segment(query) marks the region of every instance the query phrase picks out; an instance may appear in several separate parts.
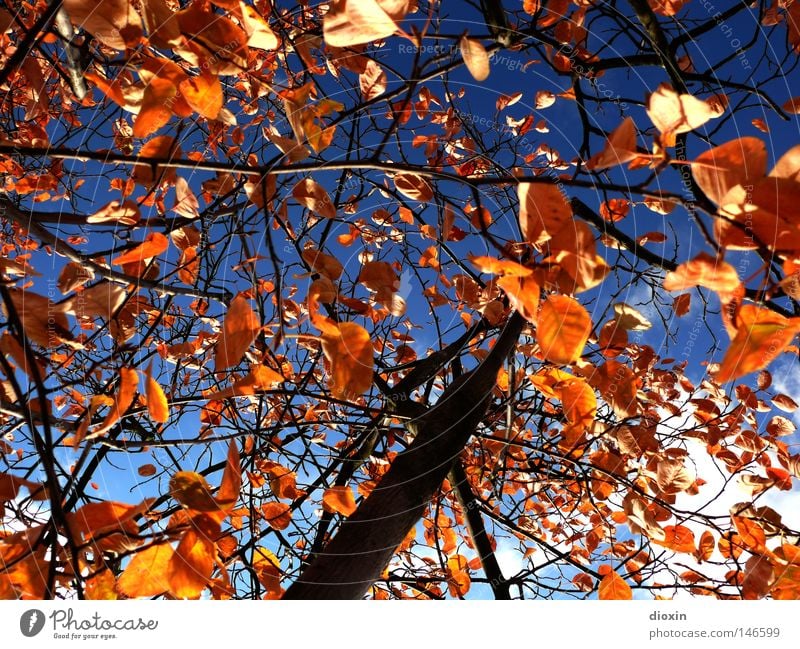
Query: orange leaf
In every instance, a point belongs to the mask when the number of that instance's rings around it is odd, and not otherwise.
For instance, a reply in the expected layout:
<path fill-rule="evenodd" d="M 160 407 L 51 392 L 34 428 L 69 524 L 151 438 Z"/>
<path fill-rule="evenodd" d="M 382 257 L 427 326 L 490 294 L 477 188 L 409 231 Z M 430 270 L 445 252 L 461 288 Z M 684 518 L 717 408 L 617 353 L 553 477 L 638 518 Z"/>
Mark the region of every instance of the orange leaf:
<path fill-rule="evenodd" d="M 518 311 L 525 319 L 532 323 L 536 324 L 540 293 L 540 288 L 536 281 L 530 277 L 508 276 L 503 276 L 495 282 L 506 294 L 512 307 Z"/>
<path fill-rule="evenodd" d="M 151 419 L 158 423 L 165 423 L 169 417 L 169 407 L 167 399 L 160 385 L 151 375 L 151 365 L 146 372 L 146 392 L 148 412 Z"/>
<path fill-rule="evenodd" d="M 292 514 L 289 504 L 278 502 L 268 502 L 261 505 L 262 514 L 270 527 L 277 530 L 282 530 L 287 528 L 291 522 Z"/>
<path fill-rule="evenodd" d="M 713 535 L 709 530 L 705 530 L 702 534 L 694 557 L 700 562 L 709 560 L 713 553 L 716 544 Z"/>
<path fill-rule="evenodd" d="M 253 554 L 252 565 L 258 579 L 264 587 L 267 592 L 267 599 L 278 599 L 284 590 L 280 587 L 281 576 L 279 561 L 271 551 L 263 547 L 256 547 Z"/>
<path fill-rule="evenodd" d="M 180 471 L 173 475 L 169 483 L 170 493 L 177 501 L 189 509 L 198 512 L 216 512 L 220 510 L 220 506 L 211 494 L 211 489 L 203 476 L 195 472 L 189 471 Z"/>
<path fill-rule="evenodd" d="M 311 178 L 306 178 L 298 182 L 292 190 L 293 197 L 302 205 L 314 213 L 326 218 L 335 218 L 336 214 L 336 208 L 333 204 L 328 194 L 324 188 Z"/>
<path fill-rule="evenodd" d="M 132 598 L 157 596 L 170 590 L 169 575 L 170 566 L 174 551 L 171 545 L 166 544 L 153 545 L 135 554 L 117 581 L 117 588 L 124 595 Z"/>
<path fill-rule="evenodd" d="M 187 530 L 170 559 L 166 573 L 169 584 L 170 593 L 177 599 L 197 599 L 208 584 L 213 569 L 215 554 L 213 543 L 193 530 Z"/>
<path fill-rule="evenodd" d="M 673 271 L 668 272 L 665 277 L 663 285 L 666 290 L 671 291 L 682 290 L 697 286 L 701 286 L 719 293 L 722 300 L 726 300 L 729 295 L 737 290 L 741 282 L 736 271 L 731 265 L 702 251 L 697 257 L 680 265 Z"/>
<path fill-rule="evenodd" d="M 189 106 L 201 116 L 210 120 L 216 120 L 223 107 L 224 101 L 222 87 L 218 77 L 206 71 L 197 76 L 184 79 L 179 86 L 180 91 Z"/>
<path fill-rule="evenodd" d="M 613 131 L 607 140 L 603 150 L 586 162 L 587 170 L 598 171 L 629 162 L 639 157 L 636 145 L 636 129 L 633 119 L 628 117 Z"/>
<path fill-rule="evenodd" d="M 765 144 L 761 139 L 753 137 L 743 137 L 704 152 L 692 162 L 692 173 L 698 185 L 713 202 L 719 205 L 726 194 L 737 185 L 747 185 L 751 179 L 762 178 L 767 172 L 767 152 Z"/>
<path fill-rule="evenodd" d="M 675 526 L 669 525 L 663 528 L 666 536 L 662 539 L 652 539 L 653 543 L 667 548 L 676 552 L 695 553 L 695 544 L 694 535 L 690 528 L 679 525 Z"/>
<path fill-rule="evenodd" d="M 484 256 L 474 256 L 470 255 L 468 260 L 482 272 L 498 275 L 527 277 L 534 273 L 532 269 L 510 260 L 500 260 L 492 257 Z"/>
<path fill-rule="evenodd" d="M 518 195 L 520 208 L 519 217 L 520 226 L 525 239 L 531 243 L 538 246 L 546 242 L 572 221 L 572 209 L 559 187 L 553 184 L 529 183 L 522 182 L 518 187 Z"/>
<path fill-rule="evenodd" d="M 170 108 L 175 100 L 177 89 L 173 82 L 168 79 L 156 76 L 149 81 L 144 90 L 141 106 L 133 125 L 133 136 L 137 138 L 145 138 L 153 134 L 168 123 L 174 113 Z"/>
<path fill-rule="evenodd" d="M 310 267 L 312 271 L 320 274 L 333 281 L 337 280 L 343 273 L 343 266 L 336 258 L 312 248 L 308 248 L 302 252 L 302 258 Z"/>
<path fill-rule="evenodd" d="M 237 396 L 249 396 L 261 391 L 270 389 L 285 380 L 283 376 L 265 365 L 257 364 L 253 364 L 249 374 L 243 378 L 234 382 L 232 386 L 227 387 L 217 391 L 205 392 L 204 395 L 209 401 L 217 401 Z"/>
<path fill-rule="evenodd" d="M 775 485 L 779 490 L 790 491 L 792 488 L 792 475 L 787 471 L 779 467 L 766 467 L 766 475 L 774 481 Z"/>
<path fill-rule="evenodd" d="M 398 191 L 407 197 L 412 200 L 423 202 L 430 202 L 433 198 L 433 191 L 430 185 L 424 177 L 411 173 L 399 173 L 394 178 L 395 185 Z"/>
<path fill-rule="evenodd" d="M 766 551 L 766 536 L 764 531 L 760 525 L 755 521 L 749 518 L 731 515 L 731 518 L 741 539 L 741 541 L 748 550 L 757 553 L 761 553 Z"/>
<path fill-rule="evenodd" d="M 628 584 L 614 571 L 609 571 L 602 579 L 599 585 L 599 599 L 604 600 L 631 600 L 633 597 L 632 590 Z"/>
<path fill-rule="evenodd" d="M 555 295 L 549 295 L 543 303 L 538 319 L 537 330 L 537 341 L 546 360 L 558 364 L 570 364 L 580 358 L 591 331 L 592 323 L 589 315 L 582 305 L 574 299 L 567 296 Z"/>
<path fill-rule="evenodd" d="M 353 494 L 350 488 L 346 486 L 335 486 L 327 489 L 324 493 L 322 501 L 324 511 L 331 513 L 338 513 L 345 517 L 350 516 L 357 508 Z"/>
<path fill-rule="evenodd" d="M 369 334 L 364 328 L 357 324 L 350 322 L 343 322 L 338 325 L 336 334 L 328 332 L 322 334 L 321 339 L 323 351 L 331 366 L 331 378 L 330 387 L 332 395 L 336 398 L 344 399 L 353 398 L 367 391 L 371 387 L 373 379 L 373 349 Z"/>
<path fill-rule="evenodd" d="M 63 0 L 63 7 L 68 14 L 73 24 L 90 33 L 102 43 L 110 48 L 121 51 L 126 49 L 127 45 L 126 39 L 122 32 L 136 27 L 141 35 L 141 20 L 133 5 L 127 0 Z"/>
<path fill-rule="evenodd" d="M 143 164 L 139 164 L 134 167 L 133 178 L 139 184 L 149 187 L 156 182 L 163 182 L 174 183 L 177 177 L 175 169 L 159 167 L 150 163 L 151 160 L 178 159 L 182 156 L 182 150 L 173 137 L 164 135 L 152 138 L 140 150 L 139 157 L 143 160 Z"/>
<path fill-rule="evenodd" d="M 456 597 L 464 597 L 468 592 L 471 585 L 471 580 L 468 570 L 469 563 L 465 557 L 457 554 L 449 558 L 447 562 L 448 586 L 451 596 Z"/>
<path fill-rule="evenodd" d="M 159 232 L 152 232 L 146 238 L 144 242 L 114 259 L 112 263 L 116 265 L 137 264 L 149 259 L 160 255 L 167 250 L 169 243 L 168 238 Z"/>
<path fill-rule="evenodd" d="M 800 329 L 800 318 L 787 318 L 768 309 L 751 305 L 742 305 L 737 318 L 737 331 L 714 378 L 721 383 L 738 378 L 757 370 L 763 369 L 785 350 Z"/>
<path fill-rule="evenodd" d="M 69 329 L 69 323 L 62 309 L 47 298 L 27 290 L 12 288 L 9 292 L 13 306 L 19 318 L 26 337 L 35 343 L 44 347 L 54 347 L 72 339 Z"/>
<path fill-rule="evenodd" d="M 224 370 L 233 365 L 238 364 L 242 357 L 255 339 L 261 327 L 258 317 L 250 307 L 248 301 L 242 294 L 238 294 L 231 302 L 223 324 L 223 328 L 216 346 L 214 362 L 216 372 Z"/>
<path fill-rule="evenodd" d="M 259 468 L 269 475 L 270 488 L 276 498 L 285 498 L 293 500 L 299 497 L 303 493 L 296 488 L 296 474 L 285 467 L 277 463 L 267 461 L 262 463 Z"/>
<path fill-rule="evenodd" d="M 238 446 L 235 440 L 231 440 L 222 479 L 217 494 L 216 500 L 221 508 L 227 510 L 233 507 L 239 497 L 242 483 L 241 474 L 240 456 Z"/>
<path fill-rule="evenodd" d="M 139 377 L 137 371 L 131 368 L 124 367 L 119 369 L 120 379 L 119 386 L 111 407 L 111 410 L 106 416 L 99 428 L 94 430 L 92 434 L 93 436 L 102 434 L 110 430 L 115 423 L 121 419 L 133 402 L 138 385 Z"/>

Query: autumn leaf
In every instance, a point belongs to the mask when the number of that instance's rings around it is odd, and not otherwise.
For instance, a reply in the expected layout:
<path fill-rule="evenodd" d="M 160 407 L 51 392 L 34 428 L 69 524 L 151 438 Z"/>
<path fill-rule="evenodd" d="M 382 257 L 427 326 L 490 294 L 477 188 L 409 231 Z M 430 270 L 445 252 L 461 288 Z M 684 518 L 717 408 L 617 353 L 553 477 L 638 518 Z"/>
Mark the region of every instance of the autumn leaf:
<path fill-rule="evenodd" d="M 136 182 L 144 186 L 149 187 L 155 183 L 161 181 L 174 184 L 176 177 L 174 168 L 155 165 L 150 161 L 161 160 L 179 159 L 182 154 L 181 148 L 171 136 L 162 135 L 152 138 L 143 145 L 139 153 L 139 158 L 144 162 L 134 167 L 133 178 Z"/>
<path fill-rule="evenodd" d="M 140 218 L 140 210 L 137 204 L 133 200 L 121 201 L 115 200 L 110 202 L 86 218 L 87 223 L 95 224 L 110 223 L 116 223 L 122 226 L 133 226 L 137 224 Z"/>
<path fill-rule="evenodd" d="M 533 275 L 533 269 L 529 268 L 511 260 L 501 260 L 493 257 L 483 256 L 473 256 L 469 255 L 469 261 L 478 268 L 481 272 L 508 277 L 527 277 Z"/>
<path fill-rule="evenodd" d="M 488 78 L 490 71 L 490 60 L 485 48 L 478 40 L 463 36 L 459 43 L 461 54 L 464 62 L 470 73 L 476 81 L 481 82 Z"/>
<path fill-rule="evenodd" d="M 680 94 L 667 84 L 661 84 L 657 90 L 649 95 L 646 109 L 648 115 L 653 123 L 663 135 L 672 136 L 691 131 L 698 128 L 717 115 L 709 104 L 688 94 Z"/>
<path fill-rule="evenodd" d="M 169 418 L 169 408 L 168 401 L 159 383 L 152 377 L 151 373 L 152 365 L 150 365 L 145 373 L 146 379 L 146 392 L 148 412 L 152 420 L 158 423 L 165 423 Z"/>
<path fill-rule="evenodd" d="M 739 311 L 736 324 L 736 334 L 728 348 L 716 374 L 716 380 L 723 383 L 764 368 L 782 353 L 800 330 L 800 318 L 788 318 L 762 307 L 743 305 Z"/>
<path fill-rule="evenodd" d="M 336 209 L 324 188 L 311 178 L 306 178 L 298 183 L 294 188 L 292 192 L 293 197 L 302 205 L 317 215 L 327 218 L 335 218 L 336 214 Z"/>
<path fill-rule="evenodd" d="M 191 108 L 204 118 L 215 121 L 223 107 L 224 99 L 222 88 L 219 78 L 212 74 L 205 72 L 199 75 L 184 79 L 180 84 L 179 88 L 182 95 Z"/>
<path fill-rule="evenodd" d="M 170 480 L 170 492 L 173 498 L 190 510 L 201 512 L 219 512 L 220 506 L 211 494 L 211 489 L 203 476 L 195 472 L 189 471 L 181 471 L 174 474 Z"/>
<path fill-rule="evenodd" d="M 380 65 L 373 60 L 370 59 L 366 64 L 364 71 L 359 76 L 359 80 L 361 92 L 365 100 L 369 101 L 381 95 L 386 91 L 387 85 L 387 77 L 386 73 Z"/>
<path fill-rule="evenodd" d="M 508 275 L 499 278 L 496 283 L 506 294 L 512 307 L 516 309 L 525 319 L 534 324 L 537 323 L 540 294 L 540 287 L 532 277 Z"/>
<path fill-rule="evenodd" d="M 280 584 L 282 576 L 278 559 L 270 550 L 264 547 L 256 547 L 253 553 L 253 568 L 259 581 L 266 590 L 268 599 L 278 599 L 283 592 Z"/>
<path fill-rule="evenodd" d="M 167 250 L 169 241 L 164 235 L 158 232 L 152 232 L 146 238 L 144 242 L 114 259 L 111 263 L 118 265 L 138 264 L 151 258 L 159 256 Z"/>
<path fill-rule="evenodd" d="M 326 512 L 340 514 L 345 517 L 350 516 L 356 509 L 356 503 L 351 489 L 346 486 L 334 486 L 325 490 L 322 501 L 323 508 Z"/>
<path fill-rule="evenodd" d="M 216 347 L 214 361 L 215 371 L 219 372 L 239 363 L 242 357 L 253 342 L 261 329 L 261 324 L 256 313 L 250 308 L 248 300 L 240 293 L 232 300 L 224 319 L 222 331 Z"/>
<path fill-rule="evenodd" d="M 653 539 L 653 543 L 667 548 L 675 552 L 686 553 L 695 553 L 695 546 L 694 535 L 690 528 L 680 525 L 674 526 L 667 526 L 663 528 L 665 535 L 663 539 Z"/>
<path fill-rule="evenodd" d="M 117 587 L 120 593 L 131 598 L 152 597 L 170 591 L 169 571 L 174 553 L 172 546 L 166 543 L 151 546 L 138 552 L 134 555 L 117 580 Z"/>
<path fill-rule="evenodd" d="M 758 523 L 752 519 L 741 516 L 736 516 L 732 515 L 731 518 L 734 524 L 743 544 L 748 550 L 759 553 L 766 551 L 766 537 L 764 531 Z"/>
<path fill-rule="evenodd" d="M 268 525 L 272 528 L 278 530 L 284 530 L 290 525 L 292 517 L 290 506 L 287 503 L 275 502 L 269 502 L 261 504 L 261 512 Z"/>
<path fill-rule="evenodd" d="M 276 498 L 294 500 L 303 494 L 297 489 L 296 482 L 296 473 L 275 462 L 268 461 L 261 463 L 259 468 L 269 476 L 269 480 L 270 488 Z"/>
<path fill-rule="evenodd" d="M 323 26 L 323 36 L 328 46 L 345 47 L 366 43 L 393 35 L 398 29 L 398 24 L 407 13 L 409 3 L 405 0 L 361 0 L 354 2 L 347 0 L 335 0 L 325 16 Z"/>
<path fill-rule="evenodd" d="M 126 49 L 128 42 L 123 34 L 141 33 L 141 20 L 133 5 L 126 0 L 98 0 L 90 3 L 85 0 L 63 0 L 63 5 L 73 24 L 91 34 L 105 45 L 113 49 L 121 51 Z"/>
<path fill-rule="evenodd" d="M 198 599 L 207 585 L 213 570 L 215 555 L 213 542 L 191 529 L 185 532 L 169 560 L 166 570 L 166 574 L 171 595 L 178 599 Z"/>
<path fill-rule="evenodd" d="M 725 261 L 719 260 L 702 251 L 697 257 L 680 265 L 673 271 L 668 272 L 663 283 L 665 290 L 672 291 L 683 290 L 697 286 L 701 286 L 719 293 L 722 299 L 726 299 L 738 289 L 741 282 L 735 269 Z"/>
<path fill-rule="evenodd" d="M 592 328 L 591 318 L 584 308 L 575 300 L 567 296 L 549 295 L 543 302 L 538 318 L 536 338 L 545 359 L 553 363 L 565 365 L 580 359 Z"/>
<path fill-rule="evenodd" d="M 603 150 L 586 162 L 587 169 L 591 171 L 599 171 L 629 162 L 639 157 L 636 145 L 636 128 L 632 117 L 627 117 L 611 134 L 607 140 Z"/>
<path fill-rule="evenodd" d="M 216 401 L 238 396 L 246 396 L 253 395 L 261 391 L 270 389 L 281 383 L 285 380 L 284 377 L 274 370 L 264 365 L 251 365 L 250 372 L 244 377 L 235 381 L 231 386 L 216 390 L 207 391 L 203 395 L 210 401 Z"/>
<path fill-rule="evenodd" d="M 471 585 L 471 580 L 468 570 L 468 562 L 463 555 L 455 555 L 447 559 L 448 586 L 452 597 L 463 597 L 469 592 Z"/>
<path fill-rule="evenodd" d="M 767 174 L 767 153 L 765 144 L 761 139 L 753 137 L 745 137 L 730 141 L 722 145 L 703 152 L 692 162 L 692 174 L 699 187 L 715 204 L 720 204 L 728 192 L 738 185 L 747 185 L 751 179 L 761 178 Z"/>
<path fill-rule="evenodd" d="M 633 596 L 632 590 L 628 584 L 614 571 L 609 571 L 601 580 L 598 587 L 599 599 L 604 600 L 631 600 Z"/>
<path fill-rule="evenodd" d="M 141 105 L 133 126 L 133 136 L 139 138 L 145 138 L 153 134 L 168 123 L 174 113 L 169 108 L 173 103 L 177 94 L 178 90 L 172 81 L 166 78 L 154 77 L 145 87 Z"/>
<path fill-rule="evenodd" d="M 93 430 L 92 436 L 98 436 L 103 434 L 110 430 L 125 414 L 132 404 L 138 387 L 139 379 L 138 371 L 132 368 L 123 367 L 118 370 L 120 378 L 117 391 L 111 403 L 111 409 L 102 422 L 99 427 Z"/>
<path fill-rule="evenodd" d="M 711 557 L 715 548 L 715 540 L 713 535 L 709 530 L 704 530 L 698 543 L 697 549 L 695 552 L 695 557 L 699 562 L 708 561 Z"/>
<path fill-rule="evenodd" d="M 370 389 L 373 379 L 373 349 L 369 333 L 360 325 L 350 322 L 339 323 L 335 333 L 325 332 L 321 337 L 323 351 L 331 367 L 330 389 L 333 396 L 340 399 L 352 399 Z"/>
<path fill-rule="evenodd" d="M 47 348 L 55 347 L 73 339 L 63 307 L 56 306 L 47 298 L 31 291 L 14 288 L 9 290 L 11 302 L 19 320 L 25 335 L 30 341 Z M 4 305 L 4 310 L 8 313 L 8 307 Z"/>
<path fill-rule="evenodd" d="M 411 173 L 399 173 L 394 178 L 394 182 L 398 191 L 409 199 L 422 202 L 430 202 L 433 198 L 433 189 L 424 177 Z"/>
<path fill-rule="evenodd" d="M 336 258 L 332 256 L 312 248 L 309 248 L 303 251 L 302 256 L 303 260 L 310 266 L 313 272 L 317 272 L 331 280 L 336 281 L 342 274 L 344 269 L 341 263 Z"/>
<path fill-rule="evenodd" d="M 572 221 L 572 208 L 558 186 L 553 184 L 535 183 L 520 183 L 518 187 L 520 225 L 524 238 L 531 243 L 538 246 L 546 242 Z"/>
<path fill-rule="evenodd" d="M 229 445 L 226 462 L 216 500 L 220 508 L 224 510 L 229 510 L 235 504 L 239 497 L 242 483 L 239 447 L 233 438 Z"/>

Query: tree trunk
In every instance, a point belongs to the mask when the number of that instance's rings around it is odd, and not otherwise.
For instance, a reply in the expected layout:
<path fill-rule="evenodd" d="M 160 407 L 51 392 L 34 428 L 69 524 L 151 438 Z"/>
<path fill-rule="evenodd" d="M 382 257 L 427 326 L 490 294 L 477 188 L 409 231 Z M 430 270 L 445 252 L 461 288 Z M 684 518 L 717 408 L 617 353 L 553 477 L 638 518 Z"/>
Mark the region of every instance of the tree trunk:
<path fill-rule="evenodd" d="M 421 517 L 426 506 L 447 475 L 456 459 L 485 415 L 489 395 L 504 360 L 515 345 L 525 322 L 516 312 L 510 318 L 492 350 L 476 369 L 451 385 L 442 395 L 438 402 L 415 422 L 417 430 L 415 439 L 406 451 L 398 455 L 381 481 L 353 515 L 343 522 L 338 532 L 284 595 L 285 599 L 359 599 L 379 577 L 398 546 Z"/>

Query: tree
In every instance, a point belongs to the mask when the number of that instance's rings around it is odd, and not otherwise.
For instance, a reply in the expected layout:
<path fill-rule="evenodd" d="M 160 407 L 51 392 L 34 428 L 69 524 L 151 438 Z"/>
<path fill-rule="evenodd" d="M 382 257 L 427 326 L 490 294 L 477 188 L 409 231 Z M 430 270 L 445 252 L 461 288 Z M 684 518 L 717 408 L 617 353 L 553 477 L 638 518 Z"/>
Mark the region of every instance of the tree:
<path fill-rule="evenodd" d="M 794 146 L 800 101 L 791 97 L 800 49 L 800 5 L 792 2 L 727 3 L 723 11 L 696 1 L 415 2 L 411 0 L 334 0 L 328 4 L 219 0 L 55 0 L 4 4 L 0 74 L 2 270 L 0 537 L 0 595 L 5 598 L 398 598 L 695 596 L 792 599 L 800 594 L 800 535 L 791 505 L 800 464 L 794 441 L 795 336 L 800 330 L 800 147 Z"/>

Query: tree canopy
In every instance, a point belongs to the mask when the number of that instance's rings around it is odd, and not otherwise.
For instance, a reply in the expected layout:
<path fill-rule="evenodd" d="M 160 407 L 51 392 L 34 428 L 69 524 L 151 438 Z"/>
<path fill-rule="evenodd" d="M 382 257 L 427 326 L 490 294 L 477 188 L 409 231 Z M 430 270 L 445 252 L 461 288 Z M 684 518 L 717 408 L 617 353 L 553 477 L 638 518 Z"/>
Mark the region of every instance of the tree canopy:
<path fill-rule="evenodd" d="M 800 594 L 797 416 L 800 309 L 800 160 L 798 76 L 800 4 L 790 1 L 594 0 L 333 0 L 322 3 L 243 0 L 4 0 L 0 9 L 0 243 L 0 514 L 0 598 L 376 598 L 797 598 Z"/>

